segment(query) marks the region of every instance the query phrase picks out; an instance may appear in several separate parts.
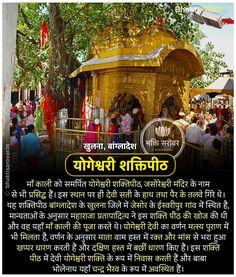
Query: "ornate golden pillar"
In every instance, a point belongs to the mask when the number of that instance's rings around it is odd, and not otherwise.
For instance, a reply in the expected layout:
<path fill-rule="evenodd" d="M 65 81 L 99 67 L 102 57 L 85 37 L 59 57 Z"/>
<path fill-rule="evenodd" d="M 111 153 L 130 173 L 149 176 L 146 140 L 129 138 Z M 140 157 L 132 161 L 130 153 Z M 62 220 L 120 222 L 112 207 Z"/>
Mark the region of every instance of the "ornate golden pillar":
<path fill-rule="evenodd" d="M 100 101 L 99 97 L 100 98 L 98 85 L 98 81 L 99 77 L 97 73 L 93 72 L 92 75 L 92 81 L 93 79 L 92 84 L 93 96 L 92 103 L 93 101 L 93 106 L 97 106 L 96 107 L 100 106 Z"/>

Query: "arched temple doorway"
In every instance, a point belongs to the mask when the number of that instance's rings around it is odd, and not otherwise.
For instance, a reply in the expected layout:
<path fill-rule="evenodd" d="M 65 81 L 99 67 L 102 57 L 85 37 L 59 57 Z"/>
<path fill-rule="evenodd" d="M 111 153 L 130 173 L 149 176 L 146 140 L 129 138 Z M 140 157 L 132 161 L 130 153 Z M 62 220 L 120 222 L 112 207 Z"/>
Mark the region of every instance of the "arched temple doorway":
<path fill-rule="evenodd" d="M 112 99 L 111 104 L 109 111 L 110 114 L 116 110 L 118 111 L 124 109 L 128 106 L 132 109 L 137 109 L 142 108 L 142 106 L 138 98 L 136 97 L 132 94 L 125 92 L 124 93 L 120 93 Z"/>
<path fill-rule="evenodd" d="M 173 96 L 169 96 L 162 104 L 163 105 L 161 106 L 166 105 L 166 106 L 168 110 L 168 117 L 172 119 L 176 119 L 178 117 L 178 113 L 185 108 L 183 108 L 183 103 L 180 97 L 175 95 L 171 95 Z"/>
<path fill-rule="evenodd" d="M 137 97 L 133 94 L 125 92 L 121 93 L 120 93 L 113 98 L 110 105 L 109 112 L 108 123 L 107 121 L 106 125 L 109 124 L 110 117 L 116 117 L 118 113 L 120 117 L 120 115 L 124 112 L 129 112 L 131 115 L 133 120 L 132 127 L 133 131 L 137 130 L 138 126 L 141 128 L 143 127 L 145 123 L 144 118 L 144 114 L 142 110 L 142 105 Z"/>

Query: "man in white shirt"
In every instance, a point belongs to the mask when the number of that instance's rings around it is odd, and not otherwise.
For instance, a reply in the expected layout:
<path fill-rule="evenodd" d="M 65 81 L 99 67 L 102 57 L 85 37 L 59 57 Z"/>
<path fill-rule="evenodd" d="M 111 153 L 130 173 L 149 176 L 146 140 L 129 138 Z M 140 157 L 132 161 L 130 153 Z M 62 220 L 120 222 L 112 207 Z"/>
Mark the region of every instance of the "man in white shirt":
<path fill-rule="evenodd" d="M 26 126 L 33 125 L 34 125 L 34 118 L 32 114 L 32 111 L 29 109 L 26 110 L 27 115 Z"/>
<path fill-rule="evenodd" d="M 186 132 L 186 140 L 187 142 L 192 144 L 201 145 L 202 143 L 202 136 L 203 134 L 201 128 L 196 124 L 197 120 L 196 116 L 195 118 L 194 116 L 191 120 L 192 123 L 188 126 L 187 125 Z"/>

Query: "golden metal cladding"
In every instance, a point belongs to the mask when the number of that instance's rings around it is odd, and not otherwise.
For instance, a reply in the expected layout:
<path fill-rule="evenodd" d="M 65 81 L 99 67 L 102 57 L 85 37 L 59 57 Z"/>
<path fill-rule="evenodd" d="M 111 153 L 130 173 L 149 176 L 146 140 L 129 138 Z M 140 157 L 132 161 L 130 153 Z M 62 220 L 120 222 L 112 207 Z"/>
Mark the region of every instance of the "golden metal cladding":
<path fill-rule="evenodd" d="M 146 120 L 151 119 L 150 115 L 160 113 L 161 106 L 168 97 L 173 96 L 181 100 L 182 105 L 187 113 L 190 94 L 190 80 L 203 74 L 204 70 L 200 56 L 192 46 L 187 42 L 178 40 L 173 33 L 157 26 L 152 26 L 145 29 L 141 29 L 135 26 L 129 24 L 125 34 L 117 33 L 110 26 L 98 33 L 94 40 L 90 50 L 91 59 L 71 74 L 71 78 L 82 72 L 86 72 L 91 73 L 88 82 L 88 91 L 91 98 L 91 102 L 95 104 L 99 96 L 100 107 L 104 109 L 105 113 L 108 113 L 112 101 L 119 93 L 127 93 L 133 95 L 138 98 L 142 106 L 143 111 L 147 116 Z"/>

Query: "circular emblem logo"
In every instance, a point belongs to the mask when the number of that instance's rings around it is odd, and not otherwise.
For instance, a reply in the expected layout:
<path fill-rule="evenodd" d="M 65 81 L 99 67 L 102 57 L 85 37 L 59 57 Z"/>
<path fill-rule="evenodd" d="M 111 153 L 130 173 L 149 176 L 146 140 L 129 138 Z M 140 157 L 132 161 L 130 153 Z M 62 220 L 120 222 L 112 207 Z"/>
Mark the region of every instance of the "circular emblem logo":
<path fill-rule="evenodd" d="M 155 118 L 146 124 L 141 133 L 140 141 L 141 147 L 144 153 L 168 153 L 176 158 L 180 155 L 184 148 L 185 137 L 183 129 L 179 126 L 178 121 L 174 121 L 170 119 L 166 118 L 165 119 L 161 118 Z"/>

